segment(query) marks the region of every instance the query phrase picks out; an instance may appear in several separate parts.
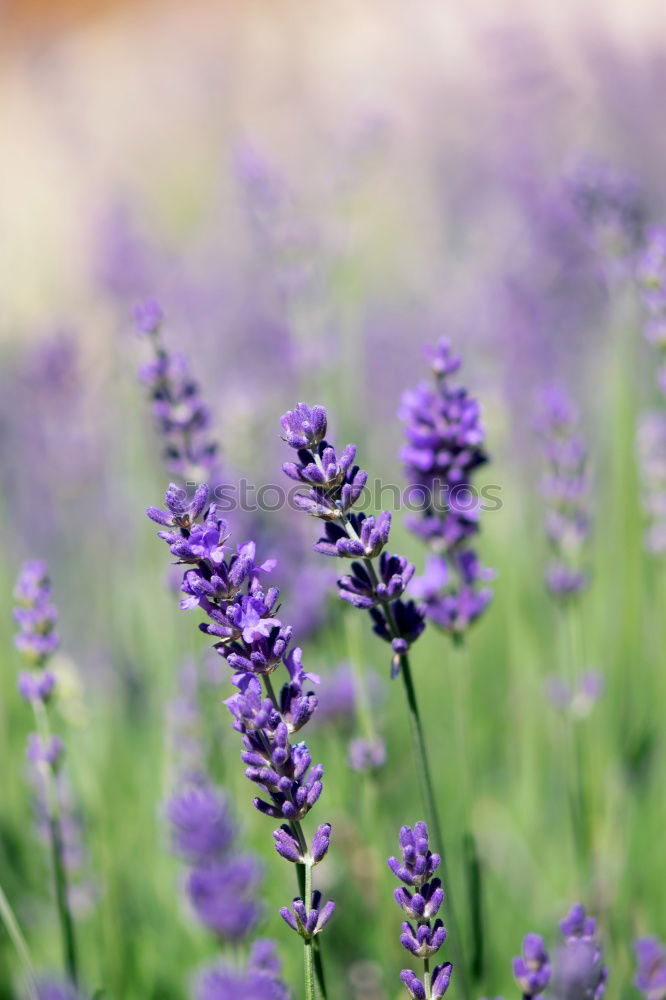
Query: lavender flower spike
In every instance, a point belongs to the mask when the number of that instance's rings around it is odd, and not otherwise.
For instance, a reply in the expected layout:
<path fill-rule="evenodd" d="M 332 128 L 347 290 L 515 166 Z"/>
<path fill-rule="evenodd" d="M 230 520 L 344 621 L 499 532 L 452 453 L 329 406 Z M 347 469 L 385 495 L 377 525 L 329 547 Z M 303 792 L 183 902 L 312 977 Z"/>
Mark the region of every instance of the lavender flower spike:
<path fill-rule="evenodd" d="M 552 964 L 551 993 L 555 1000 L 603 1000 L 609 971 L 603 962 L 603 952 L 596 933 L 596 922 L 593 917 L 588 917 L 582 904 L 576 903 L 559 926 L 565 941 L 555 951 Z"/>
<path fill-rule="evenodd" d="M 206 491 L 200 486 L 192 501 L 175 494 L 171 485 L 165 499 L 166 511 L 148 510 L 148 517 L 167 528 L 157 533 L 184 569 L 181 589 L 184 594 L 181 609 L 199 608 L 208 618 L 199 628 L 216 639 L 215 648 L 234 671 L 232 680 L 237 692 L 225 701 L 242 740 L 241 759 L 246 767 L 245 776 L 261 790 L 254 800 L 256 810 L 283 823 L 273 834 L 277 852 L 286 860 L 299 866 L 307 905 L 300 900 L 294 904 L 292 925 L 304 937 L 307 999 L 314 1000 L 314 975 L 313 936 L 321 931 L 334 909 L 331 903 L 319 910 L 319 894 L 312 889 L 312 870 L 327 854 L 331 829 L 328 823 L 320 824 L 309 848 L 301 823 L 316 804 L 323 790 L 323 766 L 314 763 L 305 742 L 292 743 L 291 736 L 305 725 L 316 709 L 317 699 L 308 686 L 319 679 L 304 669 L 300 648 L 290 649 L 293 629 L 279 618 L 279 590 L 274 586 L 263 589 L 261 577 L 274 568 L 274 560 L 257 563 L 255 542 L 240 544 L 234 552 L 229 544 L 229 530 L 214 503 L 204 512 Z M 227 936 L 233 915 L 227 902 L 218 906 L 226 882 L 236 896 L 247 880 L 224 867 L 198 866 L 191 874 L 189 889 L 200 920 Z M 186 829 L 192 818 L 178 819 L 190 850 L 206 840 L 207 831 Z M 288 676 L 276 694 L 271 677 L 281 665 Z M 195 804 L 207 824 L 216 815 L 205 800 Z M 296 424 L 300 433 L 317 434 L 302 414 Z M 181 818 L 184 811 L 178 807 L 174 815 Z M 213 836 L 220 834 L 213 823 Z"/>
<path fill-rule="evenodd" d="M 400 940 L 404 948 L 424 963 L 422 981 L 410 970 L 402 970 L 401 977 L 412 1000 L 439 1000 L 447 990 L 452 972 L 452 963 L 445 963 L 430 970 L 430 960 L 439 950 L 446 939 L 447 932 L 441 920 L 435 918 L 445 898 L 440 879 L 432 878 L 440 863 L 440 857 L 429 850 L 427 825 L 422 822 L 415 824 L 413 830 L 405 825 L 400 832 L 401 860 L 394 857 L 387 859 L 390 870 L 409 888 L 399 887 L 394 894 L 397 903 L 413 923 L 408 921 L 403 922 Z"/>
<path fill-rule="evenodd" d="M 551 972 L 550 960 L 544 945 L 543 938 L 539 935 L 530 932 L 523 940 L 522 955 L 513 959 L 513 975 L 525 999 L 537 996 L 545 990 L 550 980 Z"/>
<path fill-rule="evenodd" d="M 423 498 L 421 514 L 408 520 L 408 526 L 428 544 L 430 551 L 425 575 L 414 580 L 413 592 L 421 600 L 427 619 L 455 637 L 460 637 L 484 612 L 491 600 L 491 591 L 484 585 L 495 576 L 493 571 L 482 568 L 470 541 L 479 530 L 480 504 L 471 483 L 474 472 L 488 460 L 484 445 L 485 434 L 479 404 L 464 388 L 450 384 L 448 377 L 460 368 L 460 359 L 452 354 L 450 341 L 443 337 L 435 346 L 425 349 L 435 380 L 435 387 L 423 382 L 403 396 L 400 415 L 405 424 L 406 445 L 400 453 L 412 494 Z"/>
<path fill-rule="evenodd" d="M 635 985 L 643 994 L 646 1000 L 666 1000 L 666 947 L 655 937 L 643 937 L 635 941 L 634 946 L 637 962 L 637 968 L 634 981 Z"/>
<path fill-rule="evenodd" d="M 27 755 L 32 768 L 30 773 L 36 790 L 39 818 L 46 830 L 51 849 L 55 900 L 59 919 L 66 972 L 73 985 L 77 986 L 77 950 L 69 896 L 67 848 L 72 839 L 61 804 L 62 790 L 59 783 L 64 747 L 62 740 L 51 733 L 48 705 L 56 685 L 56 676 L 45 667 L 59 644 L 55 631 L 57 612 L 51 600 L 51 586 L 45 564 L 40 560 L 30 560 L 22 566 L 13 592 L 18 605 L 13 611 L 19 630 L 14 642 L 21 655 L 37 670 L 21 673 L 18 684 L 19 692 L 32 708 L 37 732 L 29 735 Z"/>

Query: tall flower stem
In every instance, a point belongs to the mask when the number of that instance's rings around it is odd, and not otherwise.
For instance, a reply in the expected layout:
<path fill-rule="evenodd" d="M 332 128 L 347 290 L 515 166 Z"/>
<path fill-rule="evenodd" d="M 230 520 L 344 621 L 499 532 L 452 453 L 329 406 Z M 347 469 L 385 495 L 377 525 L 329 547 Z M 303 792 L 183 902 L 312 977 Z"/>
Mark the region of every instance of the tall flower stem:
<path fill-rule="evenodd" d="M 1 885 L 0 887 L 0 917 L 7 931 L 9 937 L 23 966 L 26 976 L 30 1000 L 38 1000 L 37 989 L 34 971 L 27 943 L 22 932 L 17 919 Z"/>
<path fill-rule="evenodd" d="M 61 932 L 64 966 L 68 976 L 74 986 L 78 986 L 78 969 L 77 952 L 74 925 L 68 900 L 68 881 L 64 862 L 62 829 L 58 796 L 50 764 L 44 761 L 41 766 L 44 780 L 50 846 L 52 859 L 55 898 Z M 42 702 L 34 702 L 34 707 L 36 723 L 44 746 L 47 747 L 51 741 L 51 735 L 47 712 Z"/>
<path fill-rule="evenodd" d="M 428 957 L 423 960 L 424 972 L 424 977 L 423 981 L 426 995 L 426 1000 L 431 1000 L 431 982 L 430 961 Z"/>
<path fill-rule="evenodd" d="M 413 750 L 417 760 L 417 768 L 423 803 L 427 819 L 427 823 L 434 835 L 434 843 L 441 856 L 444 867 L 446 867 L 446 854 L 445 843 L 436 803 L 431 770 L 425 737 L 408 653 L 403 653 L 399 658 L 401 675 L 407 706 Z M 449 891 L 449 922 L 451 930 L 452 946 L 456 962 L 461 990 L 464 997 L 468 996 L 467 970 L 465 965 L 461 940 L 453 902 Z M 380 601 L 392 638 L 401 638 L 401 634 L 396 622 L 390 601 Z M 363 562 L 375 587 L 380 583 L 373 559 L 364 557 Z M 358 539 L 358 535 L 350 519 L 342 514 L 342 524 L 349 537 Z"/>
<path fill-rule="evenodd" d="M 313 941 L 312 937 L 305 937 L 304 943 L 305 996 L 307 1000 L 315 1000 L 315 985 L 314 970 Z M 311 906 L 312 892 L 312 864 L 308 858 L 305 865 L 305 894 L 304 901 L 307 913 L 309 914 Z"/>

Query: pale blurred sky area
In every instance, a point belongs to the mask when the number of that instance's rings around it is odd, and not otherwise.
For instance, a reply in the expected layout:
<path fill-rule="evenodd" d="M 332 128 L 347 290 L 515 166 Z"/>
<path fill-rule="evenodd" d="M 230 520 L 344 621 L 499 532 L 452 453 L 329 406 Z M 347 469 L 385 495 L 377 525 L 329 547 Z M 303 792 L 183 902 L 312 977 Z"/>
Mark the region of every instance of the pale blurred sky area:
<path fill-rule="evenodd" d="M 0 271 L 5 290 L 0 305 L 0 336 L 42 319 L 54 301 L 73 312 L 86 295 L 81 280 L 91 227 L 107 202 L 128 192 L 145 198 L 170 234 L 204 213 L 212 195 L 224 204 L 224 177 L 233 143 L 246 134 L 255 137 L 291 170 L 291 178 L 309 183 L 326 174 L 344 137 L 374 121 L 387 121 L 398 139 L 393 146 L 395 187 L 419 209 L 421 166 L 434 135 L 450 146 L 488 143 L 488 125 L 498 114 L 504 122 L 532 115 L 548 134 L 548 117 L 566 108 L 568 134 L 581 143 L 598 128 L 599 77 L 617 71 L 649 88 L 651 72 L 666 60 L 666 23 L 663 0 L 531 0 L 465 0 L 235 0 L 142 3 L 82 0 L 0 0 Z"/>

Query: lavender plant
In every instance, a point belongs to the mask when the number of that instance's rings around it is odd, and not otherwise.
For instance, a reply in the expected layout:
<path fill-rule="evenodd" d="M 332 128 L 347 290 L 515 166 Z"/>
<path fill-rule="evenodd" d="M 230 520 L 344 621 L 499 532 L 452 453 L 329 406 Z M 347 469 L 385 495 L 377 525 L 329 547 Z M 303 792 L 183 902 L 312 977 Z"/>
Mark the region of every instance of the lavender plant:
<path fill-rule="evenodd" d="M 254 943 L 246 970 L 220 965 L 210 968 L 201 976 L 196 989 L 196 1000 L 229 1000 L 241 997 L 245 1000 L 289 1000 L 289 992 L 280 977 L 280 965 L 272 942 L 259 940 Z"/>
<path fill-rule="evenodd" d="M 273 568 L 273 561 L 257 564 L 255 543 L 240 544 L 234 554 L 227 557 L 229 530 L 214 503 L 206 510 L 208 487 L 199 486 L 191 500 L 172 483 L 165 496 L 166 511 L 150 507 L 147 514 L 164 529 L 157 533 L 168 545 L 171 553 L 185 569 L 182 582 L 181 609 L 201 608 L 210 620 L 199 625 L 202 631 L 216 639 L 215 648 L 235 672 L 231 679 L 238 692 L 226 701 L 235 728 L 242 736 L 242 759 L 246 766 L 246 776 L 263 790 L 265 798 L 257 796 L 253 803 L 261 813 L 285 822 L 273 833 L 277 853 L 297 867 L 301 895 L 294 900 L 292 908 L 280 911 L 286 923 L 302 937 L 304 944 L 306 997 L 314 1000 L 315 969 L 322 999 L 326 997 L 322 964 L 314 943 L 335 910 L 332 901 L 321 906 L 321 894 L 313 889 L 313 869 L 328 853 L 331 825 L 320 824 L 309 846 L 301 823 L 319 799 L 322 789 L 323 766 L 312 766 L 311 754 L 304 743 L 292 743 L 290 737 L 305 725 L 316 709 L 317 698 L 305 685 L 317 679 L 303 669 L 300 648 L 290 648 L 293 629 L 277 618 L 279 591 L 274 587 L 263 590 L 259 576 Z M 270 677 L 282 663 L 288 677 L 277 694 Z"/>
<path fill-rule="evenodd" d="M 351 572 L 338 578 L 339 597 L 361 610 L 370 612 L 374 633 L 392 646 L 391 677 L 401 676 L 406 696 L 412 740 L 417 760 L 417 769 L 425 810 L 440 853 L 444 855 L 444 841 L 439 820 L 426 742 L 411 669 L 409 649 L 425 629 L 424 614 L 413 600 L 402 600 L 415 568 L 404 556 L 388 554 L 385 550 L 390 536 L 391 514 L 385 510 L 377 517 L 354 511 L 367 481 L 367 473 L 354 464 L 357 448 L 350 443 L 338 456 L 326 437 L 328 418 L 324 406 L 299 403 L 294 410 L 287 411 L 281 418 L 283 440 L 297 452 L 297 461 L 282 464 L 285 474 L 304 488 L 293 497 L 298 508 L 324 522 L 324 533 L 313 548 L 324 556 L 351 560 Z"/>
<path fill-rule="evenodd" d="M 15 639 L 15 646 L 33 669 L 21 672 L 18 683 L 20 693 L 32 708 L 37 731 L 29 736 L 28 759 L 39 781 L 40 803 L 44 811 L 50 845 L 54 892 L 60 927 L 65 970 L 74 988 L 78 983 L 78 968 L 76 938 L 70 904 L 66 844 L 63 835 L 63 820 L 59 795 L 58 776 L 64 753 L 64 745 L 59 736 L 52 734 L 49 713 L 49 703 L 56 686 L 56 676 L 47 664 L 59 644 L 55 628 L 58 612 L 52 602 L 52 590 L 44 562 L 33 560 L 23 564 L 13 593 L 18 604 L 13 613 L 19 629 Z"/>
<path fill-rule="evenodd" d="M 431 960 L 443 945 L 447 934 L 441 919 L 436 916 L 445 897 L 440 878 L 433 877 L 440 864 L 440 856 L 429 849 L 427 825 L 418 821 L 413 830 L 407 825 L 400 830 L 401 859 L 392 856 L 388 860 L 389 868 L 404 885 L 394 891 L 395 900 L 408 918 L 402 925 L 401 944 L 409 953 L 423 962 L 423 978 L 418 978 L 412 970 L 403 970 L 400 975 L 412 1000 L 438 1000 L 447 992 L 453 968 L 449 961 L 431 969 Z"/>
<path fill-rule="evenodd" d="M 163 460 L 170 474 L 190 483 L 204 480 L 215 487 L 219 478 L 218 457 L 218 445 L 207 436 L 211 420 L 210 411 L 202 398 L 198 384 L 189 373 L 187 363 L 183 357 L 169 354 L 160 335 L 165 312 L 155 299 L 148 299 L 135 307 L 134 314 L 138 331 L 149 339 L 154 353 L 153 360 L 141 368 L 140 376 L 147 388 L 160 435 L 164 441 Z"/>
<path fill-rule="evenodd" d="M 544 390 L 536 426 L 541 437 L 548 468 L 543 484 L 543 494 L 546 505 L 546 533 L 553 557 L 546 570 L 546 583 L 550 593 L 560 600 L 566 600 L 580 594 L 589 583 L 589 573 L 585 566 L 585 547 L 590 531 L 590 521 L 585 502 L 588 486 L 586 446 L 578 431 L 579 415 L 573 402 L 562 386 L 552 386 Z"/>
<path fill-rule="evenodd" d="M 513 972 L 515 980 L 525 1000 L 530 999 L 544 992 L 548 985 L 551 975 L 551 968 L 549 956 L 545 948 L 543 939 L 539 934 L 530 933 L 525 936 L 522 944 L 521 955 L 514 958 L 513 963 Z"/>
<path fill-rule="evenodd" d="M 588 917 L 582 904 L 576 902 L 560 924 L 563 941 L 556 948 L 552 960 L 540 935 L 531 933 L 524 938 L 521 956 L 514 958 L 513 963 L 514 978 L 524 997 L 534 997 L 549 989 L 549 995 L 556 1000 L 603 1000 L 609 971 L 603 962 L 603 951 L 597 935 L 596 922 L 593 917 Z"/>
<path fill-rule="evenodd" d="M 462 387 L 451 385 L 449 378 L 460 368 L 461 359 L 451 353 L 451 343 L 442 337 L 435 346 L 425 349 L 435 380 L 435 388 L 423 382 L 403 396 L 400 414 L 405 424 L 406 445 L 401 453 L 411 494 L 424 498 L 420 515 L 409 519 L 409 527 L 428 544 L 430 551 L 425 574 L 414 580 L 412 591 L 422 602 L 428 620 L 458 639 L 484 612 L 493 596 L 486 583 L 494 577 L 493 571 L 482 567 L 477 554 L 471 546 L 471 540 L 479 531 L 480 499 L 472 484 L 473 473 L 489 460 L 484 447 L 485 434 L 478 402 Z"/>
<path fill-rule="evenodd" d="M 260 920 L 262 909 L 256 897 L 262 872 L 256 858 L 251 854 L 242 850 L 228 801 L 222 792 L 204 779 L 196 782 L 183 783 L 169 801 L 166 812 L 171 825 L 173 850 L 187 863 L 186 893 L 193 911 L 200 923 L 215 934 L 220 941 L 235 944 L 248 938 Z"/>
<path fill-rule="evenodd" d="M 634 984 L 643 994 L 646 1000 L 666 1000 L 666 949 L 658 938 L 650 936 L 637 939 L 634 943 L 634 948 L 637 964 Z"/>

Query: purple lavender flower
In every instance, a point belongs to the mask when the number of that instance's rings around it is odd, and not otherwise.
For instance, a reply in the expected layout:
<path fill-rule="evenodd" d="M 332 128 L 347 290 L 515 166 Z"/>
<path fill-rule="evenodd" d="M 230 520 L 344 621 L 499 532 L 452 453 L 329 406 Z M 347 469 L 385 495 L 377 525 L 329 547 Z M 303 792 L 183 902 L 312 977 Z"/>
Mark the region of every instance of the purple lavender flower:
<path fill-rule="evenodd" d="M 573 688 L 559 676 L 555 675 L 548 677 L 546 681 L 546 692 L 553 705 L 562 711 L 569 712 L 580 719 L 588 716 L 603 694 L 605 683 L 603 675 L 597 671 L 586 671 L 581 676 L 577 688 Z"/>
<path fill-rule="evenodd" d="M 523 938 L 522 955 L 513 959 L 513 972 L 516 982 L 524 997 L 527 998 L 536 996 L 545 990 L 550 980 L 551 972 L 550 960 L 544 945 L 543 939 L 539 934 L 530 933 Z"/>
<path fill-rule="evenodd" d="M 348 747 L 348 764 L 351 769 L 361 773 L 379 770 L 385 765 L 387 756 L 385 740 L 378 738 L 371 740 L 361 737 L 350 740 Z"/>
<path fill-rule="evenodd" d="M 322 897 L 320 891 L 316 890 L 312 893 L 311 904 L 308 908 L 300 897 L 294 898 L 291 909 L 285 907 L 281 908 L 280 913 L 283 919 L 288 926 L 306 940 L 312 940 L 315 936 L 319 935 L 332 916 L 335 909 L 335 902 L 329 901 L 322 906 Z"/>
<path fill-rule="evenodd" d="M 289 991 L 281 980 L 281 967 L 273 942 L 258 939 L 253 945 L 247 968 L 243 971 L 224 966 L 217 966 L 206 971 L 198 982 L 196 994 L 197 1000 L 237 1000 L 241 997 L 245 1000 L 289 1000 Z"/>
<path fill-rule="evenodd" d="M 281 418 L 284 440 L 297 450 L 297 461 L 283 463 L 283 472 L 305 488 L 294 496 L 295 506 L 325 522 L 325 535 L 313 547 L 323 555 L 359 559 L 351 564 L 352 573 L 338 579 L 339 596 L 359 608 L 370 611 L 376 634 L 393 645 L 395 674 L 402 658 L 424 628 L 422 617 L 412 603 L 401 599 L 415 569 L 405 558 L 383 552 L 389 540 L 391 517 L 387 510 L 376 518 L 353 512 L 367 482 L 367 473 L 354 464 L 356 447 L 348 444 L 339 455 L 324 437 L 328 422 L 324 407 L 299 403 L 294 410 L 287 411 Z M 314 427 L 315 414 L 318 422 L 316 430 L 304 431 L 304 419 L 308 428 Z"/>
<path fill-rule="evenodd" d="M 311 885 L 313 868 L 327 854 L 330 837 L 330 824 L 319 825 L 309 848 L 300 823 L 318 801 L 323 788 L 323 766 L 314 764 L 305 743 L 292 743 L 290 737 L 308 721 L 316 707 L 316 696 L 305 686 L 319 679 L 303 668 L 300 648 L 290 649 L 292 630 L 277 617 L 279 590 L 273 586 L 264 591 L 259 577 L 274 566 L 273 561 L 257 564 L 254 542 L 239 545 L 234 554 L 226 544 L 230 533 L 213 504 L 204 514 L 205 486 L 195 492 L 195 500 L 184 507 L 167 491 L 166 511 L 148 510 L 148 517 L 169 529 L 157 533 L 185 568 L 181 590 L 187 595 L 180 608 L 199 607 L 210 620 L 199 627 L 216 638 L 215 648 L 235 671 L 232 680 L 238 692 L 225 701 L 233 719 L 233 728 L 242 735 L 242 757 L 247 777 L 263 791 L 253 800 L 257 810 L 284 823 L 274 834 L 276 850 L 284 859 L 304 867 L 306 885 Z M 188 890 L 199 919 L 219 933 L 229 934 L 233 920 L 251 922 L 253 912 L 241 895 L 243 885 L 253 880 L 248 872 L 239 880 L 240 861 L 236 859 L 197 866 L 189 877 Z M 205 820 L 218 817 L 208 798 L 197 798 L 197 813 Z M 269 678 L 282 663 L 288 676 L 277 695 Z M 202 829 L 186 830 L 189 850 L 201 844 Z M 305 935 L 306 963 L 313 974 L 312 934 Z M 318 911 L 316 925 L 320 931 L 333 909 L 333 903 Z M 180 818 L 178 840 L 183 844 L 183 815 L 180 803 L 171 813 Z M 303 904 L 307 928 L 312 920 L 310 907 Z M 219 899 L 230 888 L 233 900 Z"/>
<path fill-rule="evenodd" d="M 637 939 L 634 943 L 634 949 L 636 956 L 637 966 L 634 984 L 644 995 L 647 1000 L 666 1000 L 666 949 L 657 937 L 644 937 Z"/>
<path fill-rule="evenodd" d="M 153 360 L 141 369 L 140 378 L 146 385 L 159 432 L 164 442 L 163 457 L 169 472 L 188 482 L 204 478 L 213 485 L 217 485 L 220 477 L 218 466 L 218 446 L 208 436 L 211 419 L 210 413 L 201 396 L 199 384 L 190 375 L 186 361 L 183 357 L 170 354 L 165 347 L 161 336 L 164 314 L 158 302 L 150 298 L 135 307 L 134 314 L 138 331 L 149 337 L 154 353 Z"/>
<path fill-rule="evenodd" d="M 638 462 L 641 485 L 642 502 L 647 521 L 647 527 L 645 535 L 645 547 L 652 555 L 660 555 L 666 552 L 666 412 L 657 411 L 642 415 L 639 423 L 637 435 Z"/>
<path fill-rule="evenodd" d="M 226 855 L 235 838 L 236 830 L 225 796 L 218 790 L 208 784 L 190 783 L 183 786 L 170 800 L 167 807 L 167 815 L 171 824 L 174 850 L 191 863 L 204 862 Z"/>
<path fill-rule="evenodd" d="M 536 425 L 542 441 L 549 469 L 543 483 L 543 493 L 546 503 L 546 533 L 553 555 L 545 574 L 548 589 L 557 598 L 564 600 L 577 596 L 587 585 L 590 578 L 583 564 L 585 544 L 590 532 L 590 524 L 585 503 L 588 481 L 586 470 L 586 451 L 584 443 L 577 431 L 578 415 L 573 402 L 562 387 L 550 386 L 542 394 L 541 408 Z"/>
<path fill-rule="evenodd" d="M 437 344 L 426 348 L 426 354 L 436 381 L 435 388 L 423 382 L 414 390 L 404 394 L 400 414 L 405 424 L 406 445 L 401 452 L 411 493 L 422 499 L 421 515 L 409 519 L 409 527 L 429 544 L 432 553 L 427 562 L 426 574 L 414 581 L 413 592 L 421 601 L 428 619 L 451 634 L 459 636 L 481 616 L 491 599 L 491 590 L 482 585 L 494 577 L 494 573 L 482 567 L 469 541 L 479 530 L 479 500 L 471 482 L 473 473 L 488 460 L 484 447 L 485 432 L 478 403 L 461 387 L 452 386 L 448 378 L 459 370 L 461 360 L 451 353 L 451 343 L 444 337 Z"/>
<path fill-rule="evenodd" d="M 402 886 L 394 891 L 395 900 L 409 919 L 403 923 L 400 941 L 405 949 L 424 962 L 424 979 L 419 979 L 412 970 L 402 970 L 401 978 L 413 1000 L 440 999 L 448 988 L 452 971 L 452 963 L 445 963 L 430 970 L 429 961 L 439 950 L 446 939 L 446 930 L 437 915 L 445 897 L 440 878 L 433 877 L 440 863 L 440 856 L 429 850 L 427 824 L 420 822 L 412 829 L 406 826 L 400 830 L 401 860 L 394 857 L 388 859 L 389 868 L 408 888 Z"/>
<path fill-rule="evenodd" d="M 608 278 L 623 277 L 630 268 L 632 256 L 642 243 L 648 214 L 643 193 L 635 178 L 613 165 L 591 158 L 580 160 L 566 179 L 566 186 L 572 203 L 585 228 L 594 249 L 599 255 Z"/>
<path fill-rule="evenodd" d="M 651 230 L 647 235 L 645 247 L 637 265 L 636 275 L 647 318 L 645 329 L 645 337 L 658 353 L 658 383 L 662 393 L 666 393 L 666 229 L 659 227 Z"/>
<path fill-rule="evenodd" d="M 596 935 L 596 920 L 587 916 L 584 907 L 579 903 L 574 905 L 568 915 L 560 924 L 565 943 L 555 951 L 552 967 L 551 993 L 556 1000 L 601 1000 L 605 993 L 608 971 L 603 964 L 603 953 Z"/>
<path fill-rule="evenodd" d="M 58 647 L 58 638 L 54 630 L 57 618 L 57 612 L 51 601 L 51 587 L 45 564 L 40 560 L 31 560 L 23 564 L 14 591 L 14 596 L 19 605 L 14 611 L 14 618 L 19 626 L 19 632 L 15 638 L 15 645 L 25 658 L 41 667 Z"/>
<path fill-rule="evenodd" d="M 36 987 L 37 1000 L 86 1000 L 83 993 L 71 984 L 54 979 L 42 979 L 37 982 Z"/>

